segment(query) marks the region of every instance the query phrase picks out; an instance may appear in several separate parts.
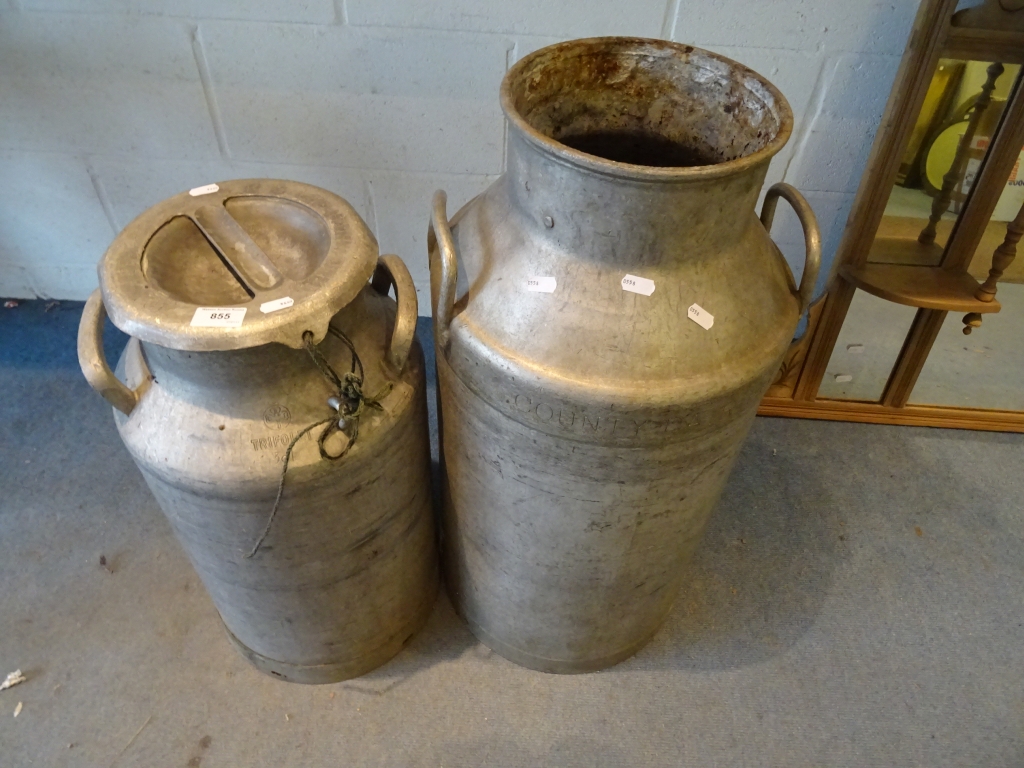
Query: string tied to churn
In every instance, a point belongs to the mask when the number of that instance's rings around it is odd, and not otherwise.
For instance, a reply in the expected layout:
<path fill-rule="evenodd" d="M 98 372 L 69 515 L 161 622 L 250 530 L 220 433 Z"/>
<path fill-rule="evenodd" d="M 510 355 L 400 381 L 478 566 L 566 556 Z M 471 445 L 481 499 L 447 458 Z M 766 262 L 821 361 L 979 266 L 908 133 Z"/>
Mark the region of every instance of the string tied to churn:
<path fill-rule="evenodd" d="M 340 377 L 314 342 L 312 331 L 305 331 L 302 336 L 304 347 L 315 365 L 336 392 L 327 399 L 327 404 L 335 413 L 306 427 L 293 437 L 286 449 L 276 496 L 272 509 L 262 532 L 251 551 L 244 555 L 244 559 L 250 559 L 258 552 L 269 533 L 279 508 L 285 484 L 285 480 L 293 449 L 300 439 L 318 427 L 324 427 L 317 440 L 320 458 L 330 461 L 340 460 L 350 451 L 358 438 L 360 418 L 368 408 L 383 410 L 380 401 L 390 393 L 393 385 L 390 381 L 373 397 L 366 396 L 362 390 L 364 379 L 364 368 L 352 342 L 346 335 L 333 326 L 328 326 L 328 332 L 346 345 L 351 353 L 351 369 Z M 338 431 L 346 436 L 347 442 L 338 453 L 331 453 L 325 444 Z"/>

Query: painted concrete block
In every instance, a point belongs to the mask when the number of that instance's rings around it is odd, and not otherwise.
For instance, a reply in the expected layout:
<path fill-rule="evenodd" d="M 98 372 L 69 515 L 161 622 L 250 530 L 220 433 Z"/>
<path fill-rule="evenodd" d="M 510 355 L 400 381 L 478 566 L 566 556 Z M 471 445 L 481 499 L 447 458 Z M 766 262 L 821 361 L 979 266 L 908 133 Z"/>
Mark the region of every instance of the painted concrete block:
<path fill-rule="evenodd" d="M 0 280 L 3 293 L 25 296 L 24 287 L 31 287 L 31 295 L 60 298 L 85 298 L 96 285 L 95 266 L 113 237 L 113 231 L 103 211 L 85 164 L 73 156 L 57 153 L 1 152 L 0 162 L 0 272 L 13 274 Z"/>
<path fill-rule="evenodd" d="M 851 2 L 823 2 L 812 0 L 777 0 L 752 4 L 749 0 L 679 0 L 679 7 L 674 22 L 672 39 L 700 46 L 719 45 L 783 48 L 797 50 L 861 51 L 885 54 L 900 54 L 904 48 L 920 0 L 855 0 Z"/>
<path fill-rule="evenodd" d="M 0 125 L 0 149 L 135 153 L 156 157 L 180 156 L 209 157 L 218 155 L 217 143 L 192 51 L 189 25 L 183 21 L 146 18 L 68 14 L 3 14 L 0 18 Z"/>
<path fill-rule="evenodd" d="M 400 170 L 465 173 L 494 173 L 502 167 L 503 127 L 497 96 L 510 42 L 500 37 L 416 31 L 213 22 L 202 25 L 205 47 L 233 159 L 284 163 L 319 164 Z"/>
<path fill-rule="evenodd" d="M 111 217 L 118 231 L 122 229 L 134 218 L 150 207 L 178 193 L 202 185 L 231 177 L 230 164 L 225 161 L 154 160 L 129 156 L 95 156 L 90 159 L 90 167 L 110 206 Z"/>
<path fill-rule="evenodd" d="M 148 208 L 183 191 L 212 182 L 249 178 L 272 178 L 299 181 L 326 189 L 345 198 L 368 223 L 371 211 L 368 205 L 363 172 L 357 169 L 216 161 L 212 163 L 188 161 L 148 161 L 130 158 L 108 157 L 92 158 L 92 167 L 110 202 L 114 219 L 120 229 Z"/>
<path fill-rule="evenodd" d="M 98 285 L 96 264 L 39 263 L 32 266 L 29 271 L 33 288 L 31 296 L 23 298 L 40 298 L 82 301 L 86 299 Z"/>
<path fill-rule="evenodd" d="M 827 64 L 823 79 L 823 98 L 820 109 L 811 122 L 804 143 L 797 152 L 787 179 L 802 189 L 851 193 L 856 191 L 890 91 L 899 61 L 898 57 L 845 54 Z"/>
<path fill-rule="evenodd" d="M 438 0 L 429 3 L 418 0 L 347 0 L 348 19 L 351 24 L 507 33 L 543 34 L 582 37 L 609 35 L 660 36 L 670 0 L 637 0 L 627 3 L 616 0 L 593 0 L 586 4 L 573 0 L 523 0 L 517 3 L 499 2 L 482 3 L 471 0 Z"/>
<path fill-rule="evenodd" d="M 415 274 L 423 313 L 430 311 L 424 235 L 433 189 L 448 187 L 451 213 L 490 183 L 502 168 L 504 124 L 497 93 L 507 63 L 558 39 L 599 34 L 660 35 L 667 15 L 674 39 L 722 52 L 770 78 L 787 97 L 797 117 L 794 137 L 769 169 L 766 185 L 784 177 L 807 194 L 821 221 L 827 262 L 835 252 L 917 5 L 917 0 L 838 2 L 779 0 L 752 6 L 748 0 L 640 0 L 632 5 L 595 0 L 597 5 L 561 0 L 514 5 L 447 0 L 431 5 L 405 0 L 252 0 L 18 0 L 0 15 L 0 177 L 0 293 L 83 299 L 95 283 L 95 264 L 118 229 L 147 207 L 180 191 L 212 180 L 263 176 L 299 179 L 332 190 L 348 199 L 377 233 L 383 250 L 400 253 Z M 212 98 L 233 160 L 222 157 L 193 51 L 196 18 L 213 82 Z M 774 235 L 800 277 L 804 242 L 795 219 L 781 203 Z M 335 24 L 346 4 L 350 27 Z M 93 182 L 103 191 L 104 211 Z"/>
<path fill-rule="evenodd" d="M 527 55 L 541 48 L 576 37 L 572 34 L 559 36 L 547 35 L 517 35 L 514 39 L 514 47 L 509 57 L 509 66 L 510 66 Z"/>
<path fill-rule="evenodd" d="M 430 284 L 426 242 L 426 235 L 431 213 L 433 193 L 438 189 L 444 189 L 448 195 L 448 215 L 450 220 L 462 206 L 493 183 L 495 176 L 465 175 L 413 174 L 384 172 L 374 172 L 369 174 L 378 225 L 378 237 L 382 253 L 396 253 L 405 261 L 416 283 L 420 315 L 430 316 Z"/>
<path fill-rule="evenodd" d="M 84 300 L 99 285 L 95 265 L 34 264 L 30 268 L 19 264 L 9 264 L 0 260 L 0 298 L 30 299 L 38 298 L 68 300 Z"/>
<path fill-rule="evenodd" d="M 336 14 L 333 0 L 248 0 L 241 2 L 234 0 L 21 0 L 25 9 L 31 11 L 54 11 L 92 13 L 145 14 L 214 19 L 236 19 L 243 20 L 330 24 L 334 23 Z"/>
<path fill-rule="evenodd" d="M 0 298 L 8 298 L 25 299 L 36 298 L 37 294 L 34 288 L 27 268 L 19 264 L 11 264 L 0 260 Z"/>

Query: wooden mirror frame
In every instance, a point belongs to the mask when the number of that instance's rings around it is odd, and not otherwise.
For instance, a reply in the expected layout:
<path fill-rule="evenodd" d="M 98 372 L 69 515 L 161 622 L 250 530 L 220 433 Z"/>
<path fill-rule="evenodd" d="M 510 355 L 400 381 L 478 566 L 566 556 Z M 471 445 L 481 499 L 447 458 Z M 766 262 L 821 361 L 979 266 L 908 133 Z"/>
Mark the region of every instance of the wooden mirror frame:
<path fill-rule="evenodd" d="M 876 423 L 1024 432 L 1024 411 L 1015 411 L 907 403 L 948 311 L 965 312 L 968 327 L 979 324 L 982 313 L 999 311 L 999 305 L 966 270 L 1024 144 L 1024 87 L 1014 88 L 970 195 L 950 235 L 941 264 L 933 267 L 867 263 L 868 254 L 878 229 L 906 148 L 940 57 L 1024 64 L 1024 11 L 1012 0 L 988 0 L 982 5 L 956 12 L 957 0 L 922 0 L 833 264 L 826 293 L 810 309 L 806 334 L 791 347 L 777 377 L 758 409 L 761 415 Z M 890 301 L 917 307 L 917 313 L 878 402 L 818 397 L 818 392 L 853 297 L 858 288 Z M 1003 261 L 1012 260 L 1016 242 L 1009 233 L 1001 249 Z M 996 273 L 985 284 L 995 286 Z"/>

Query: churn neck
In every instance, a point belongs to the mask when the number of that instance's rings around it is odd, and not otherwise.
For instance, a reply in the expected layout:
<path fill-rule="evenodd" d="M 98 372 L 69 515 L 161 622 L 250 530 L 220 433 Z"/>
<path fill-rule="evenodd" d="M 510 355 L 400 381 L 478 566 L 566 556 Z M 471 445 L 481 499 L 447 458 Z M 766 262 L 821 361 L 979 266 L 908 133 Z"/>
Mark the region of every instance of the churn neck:
<path fill-rule="evenodd" d="M 502 84 L 501 103 L 509 124 L 506 182 L 514 205 L 539 221 L 563 242 L 586 233 L 605 233 L 608 243 L 594 237 L 587 251 L 622 255 L 622 244 L 613 242 L 624 221 L 633 226 L 632 242 L 659 237 L 671 230 L 697 230 L 708 245 L 725 246 L 742 236 L 750 222 L 771 158 L 786 144 L 792 129 L 792 113 L 784 97 L 764 78 L 730 59 L 689 46 L 657 40 L 617 37 L 568 41 L 531 53 L 509 70 Z"/>
<path fill-rule="evenodd" d="M 512 128 L 509 132 L 507 167 L 504 182 L 512 205 L 541 233 L 553 238 L 568 250 L 594 259 L 624 265 L 682 259 L 687 254 L 662 252 L 661 246 L 669 239 L 676 242 L 687 235 L 700 241 L 708 249 L 725 249 L 744 238 L 748 226 L 756 221 L 755 208 L 769 165 L 768 160 L 723 177 L 644 180 L 601 173 L 570 158 L 556 156 L 529 141 Z"/>
<path fill-rule="evenodd" d="M 259 391 L 291 379 L 300 380 L 311 377 L 317 373 L 304 350 L 296 350 L 282 344 L 274 343 L 238 350 L 210 351 L 177 350 L 142 341 L 145 361 L 153 378 L 169 390 L 179 392 L 195 388 L 199 391 Z"/>

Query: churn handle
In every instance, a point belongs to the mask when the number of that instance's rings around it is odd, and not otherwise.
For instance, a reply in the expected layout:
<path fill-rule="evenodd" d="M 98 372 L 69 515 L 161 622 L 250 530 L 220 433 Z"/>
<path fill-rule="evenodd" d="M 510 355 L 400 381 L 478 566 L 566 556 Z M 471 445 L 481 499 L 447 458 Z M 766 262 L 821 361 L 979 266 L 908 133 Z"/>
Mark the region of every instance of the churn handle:
<path fill-rule="evenodd" d="M 409 355 L 415 335 L 418 312 L 418 304 L 416 290 L 412 277 L 402 259 L 396 255 L 383 255 L 378 258 L 378 264 L 372 280 L 372 286 L 383 295 L 387 295 L 391 285 L 394 285 L 397 304 L 397 311 L 394 328 L 386 356 L 387 363 L 399 374 L 403 371 Z"/>
<path fill-rule="evenodd" d="M 433 278 L 434 259 L 432 253 L 436 245 L 440 258 L 439 290 L 435 296 L 435 326 L 438 344 L 442 350 L 447 347 L 449 339 L 449 328 L 454 308 L 457 280 L 457 260 L 451 230 L 449 226 L 446 210 L 447 197 L 443 190 L 438 190 L 434 193 L 431 221 L 428 231 L 428 252 L 432 276 L 432 293 L 435 282 Z"/>
<path fill-rule="evenodd" d="M 786 199 L 793 208 L 799 219 L 803 229 L 806 247 L 805 264 L 798 291 L 801 315 L 807 310 L 811 302 L 821 262 L 821 237 L 816 215 L 804 196 L 794 187 L 781 181 L 771 186 L 766 194 L 760 217 L 761 222 L 765 229 L 770 232 L 779 196 Z"/>
<path fill-rule="evenodd" d="M 130 415 L 139 400 L 139 393 L 130 389 L 117 378 L 109 366 L 104 355 L 102 335 L 106 313 L 100 289 L 96 289 L 86 302 L 80 323 L 77 344 L 79 360 L 82 372 L 90 385 L 114 407 L 126 415 Z"/>

